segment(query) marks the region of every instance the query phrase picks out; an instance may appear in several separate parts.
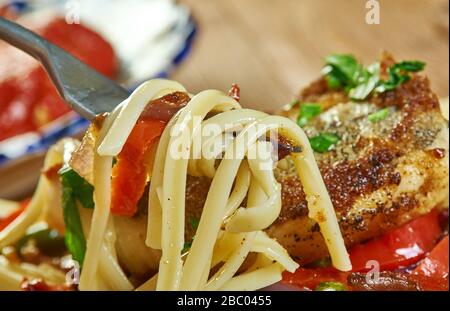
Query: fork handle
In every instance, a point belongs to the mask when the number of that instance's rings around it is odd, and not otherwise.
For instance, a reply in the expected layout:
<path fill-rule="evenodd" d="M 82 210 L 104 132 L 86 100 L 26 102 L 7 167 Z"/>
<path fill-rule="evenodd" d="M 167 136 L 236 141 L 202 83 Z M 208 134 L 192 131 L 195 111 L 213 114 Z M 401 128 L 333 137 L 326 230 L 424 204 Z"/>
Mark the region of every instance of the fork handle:
<path fill-rule="evenodd" d="M 27 53 L 39 61 L 43 60 L 48 53 L 49 49 L 50 43 L 34 33 L 16 23 L 10 21 L 0 16 L 0 38 L 12 45 L 18 48 Z"/>
<path fill-rule="evenodd" d="M 34 33 L 15 23 L 0 17 L 0 39 L 4 40 L 8 43 L 24 51 L 36 59 L 42 64 L 62 98 L 69 106 L 87 119 L 94 119 L 96 115 L 105 112 L 110 112 L 119 104 L 128 97 L 128 92 L 113 81 L 94 70 L 67 52 Z"/>

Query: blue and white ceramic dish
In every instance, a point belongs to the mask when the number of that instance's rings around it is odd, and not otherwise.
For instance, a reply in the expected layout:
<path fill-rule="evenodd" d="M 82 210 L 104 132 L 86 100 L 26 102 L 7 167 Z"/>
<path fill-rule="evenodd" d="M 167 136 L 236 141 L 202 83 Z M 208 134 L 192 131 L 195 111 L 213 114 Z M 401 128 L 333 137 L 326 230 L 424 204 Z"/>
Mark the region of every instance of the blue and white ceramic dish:
<path fill-rule="evenodd" d="M 188 55 L 196 33 L 196 25 L 188 9 L 172 0 L 64 0 L 34 1 L 9 1 L 8 5 L 22 15 L 57 13 L 64 16 L 68 22 L 80 22 L 102 35 L 113 47 L 121 65 L 118 81 L 131 91 L 141 82 L 154 77 L 167 77 L 173 69 L 183 61 Z M 31 132 L 0 142 L 0 167 L 7 165 L 25 156 L 46 150 L 49 146 L 59 139 L 66 136 L 72 136 L 82 133 L 89 122 L 72 112 L 47 125 L 38 132 Z"/>

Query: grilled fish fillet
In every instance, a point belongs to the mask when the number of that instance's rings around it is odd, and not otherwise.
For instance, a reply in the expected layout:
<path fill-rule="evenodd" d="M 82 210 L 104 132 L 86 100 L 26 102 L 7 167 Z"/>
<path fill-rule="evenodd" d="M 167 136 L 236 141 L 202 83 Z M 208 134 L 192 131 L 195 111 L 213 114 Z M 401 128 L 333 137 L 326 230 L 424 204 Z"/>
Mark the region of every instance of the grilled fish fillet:
<path fill-rule="evenodd" d="M 351 102 L 344 93 L 329 90 L 325 80 L 321 79 L 313 83 L 299 94 L 299 102 L 315 102 L 321 105 L 323 112 L 303 128 L 310 137 L 322 132 L 335 133 L 341 138 L 330 152 L 315 155 L 337 215 L 347 248 L 382 234 L 434 209 L 448 208 L 448 123 L 441 114 L 437 97 L 431 91 L 428 79 L 415 74 L 412 79 L 392 91 L 371 97 L 365 102 Z M 328 252 L 317 223 L 307 217 L 308 211 L 307 204 L 301 183 L 297 176 L 292 161 L 289 156 L 281 160 L 275 174 L 282 187 L 282 208 L 280 216 L 267 230 L 268 234 L 279 241 L 298 262 L 305 263 L 327 256 Z M 143 275 L 157 268 L 160 252 L 145 247 L 146 209 L 140 209 L 135 217 L 115 221 L 119 231 L 117 239 L 119 251 L 119 260 L 131 274 Z M 186 239 L 190 240 L 194 233 L 188 221 L 191 217 L 200 217 L 210 184 L 209 178 L 188 176 L 186 190 Z M 74 154 L 71 161 L 72 167 L 87 180 L 91 181 L 93 142 L 88 133 L 83 140 L 81 151 Z M 378 122 L 370 122 L 367 115 L 386 107 L 390 110 L 387 118 Z M 295 120 L 298 111 L 294 108 L 280 113 Z M 392 60 L 386 57 L 382 64 L 385 68 Z M 92 126 L 90 132 L 96 136 Z M 134 271 L 140 266 L 145 268 Z"/>
<path fill-rule="evenodd" d="M 316 152 L 316 158 L 334 207 L 347 248 L 380 235 L 436 208 L 448 208 L 448 124 L 441 113 L 438 99 L 432 92 L 427 78 L 417 75 L 393 91 L 371 97 L 367 102 L 351 102 L 344 93 L 329 90 L 325 80 L 316 81 L 299 94 L 299 102 L 315 102 L 320 104 L 324 112 L 303 128 L 309 137 L 325 132 L 337 134 L 341 139 L 331 151 L 321 154 Z M 308 218 L 307 204 L 301 183 L 298 178 L 291 157 L 282 159 L 275 175 L 282 186 L 282 210 L 278 220 L 267 229 L 269 235 L 278 240 L 299 263 L 306 263 L 327 256 L 328 252 L 317 223 Z M 187 189 L 187 214 L 199 217 L 208 189 L 208 179 L 189 177 Z M 383 120 L 375 122 L 368 121 L 368 115 L 385 107 L 389 108 L 389 115 Z M 295 120 L 298 114 L 298 109 L 291 109 L 281 113 Z"/>
<path fill-rule="evenodd" d="M 435 208 L 448 208 L 448 124 L 441 114 L 437 97 L 431 92 L 428 80 L 420 75 L 415 77 L 394 91 L 375 97 L 364 103 L 353 103 L 348 101 L 344 94 L 332 92 L 327 89 L 325 81 L 321 80 L 315 83 L 300 94 L 300 101 L 319 102 L 326 110 L 304 129 L 308 136 L 313 136 L 321 132 L 329 132 L 337 134 L 341 139 L 332 151 L 315 155 L 338 218 L 340 226 L 347 248 L 379 235 L 384 232 L 399 226 Z M 317 224 L 307 217 L 307 206 L 301 184 L 296 176 L 291 161 L 286 158 L 285 168 L 277 170 L 277 177 L 282 186 L 283 191 L 282 210 L 279 218 L 268 230 L 269 235 L 277 239 L 297 261 L 305 263 L 327 255 L 327 250 Z M 378 122 L 370 122 L 366 116 L 376 111 L 387 106 L 390 112 L 387 118 Z M 296 111 L 286 113 L 291 117 L 296 115 Z"/>

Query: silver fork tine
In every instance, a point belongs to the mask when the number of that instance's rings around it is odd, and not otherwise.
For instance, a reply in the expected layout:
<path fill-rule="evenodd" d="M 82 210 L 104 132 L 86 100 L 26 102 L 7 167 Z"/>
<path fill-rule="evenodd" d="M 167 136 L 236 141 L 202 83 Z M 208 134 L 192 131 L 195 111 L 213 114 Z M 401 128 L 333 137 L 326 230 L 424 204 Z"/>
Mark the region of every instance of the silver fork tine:
<path fill-rule="evenodd" d="M 104 112 L 110 112 L 115 107 L 128 97 L 127 91 L 117 84 L 80 61 L 62 49 L 54 45 L 38 35 L 15 23 L 0 17 L 0 38 L 32 56 L 36 59 L 43 65 L 57 89 L 59 93 L 69 106 L 84 117 L 91 120 L 97 115 Z"/>

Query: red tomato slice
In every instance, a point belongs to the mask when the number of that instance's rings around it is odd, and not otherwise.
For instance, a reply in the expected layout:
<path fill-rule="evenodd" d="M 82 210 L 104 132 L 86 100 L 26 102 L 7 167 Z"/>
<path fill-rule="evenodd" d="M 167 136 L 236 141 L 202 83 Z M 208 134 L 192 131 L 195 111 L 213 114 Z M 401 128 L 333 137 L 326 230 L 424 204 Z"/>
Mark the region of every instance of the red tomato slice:
<path fill-rule="evenodd" d="M 137 203 L 144 193 L 147 177 L 147 169 L 145 165 L 147 153 L 150 148 L 161 135 L 167 123 L 158 120 L 150 119 L 140 119 L 137 123 L 130 134 L 122 150 L 117 157 L 117 162 L 113 169 L 112 176 L 112 191 L 111 212 L 117 215 L 132 216 L 137 212 Z"/>
<path fill-rule="evenodd" d="M 314 290 L 320 283 L 333 281 L 334 282 L 339 282 L 343 284 L 347 284 L 347 277 L 350 272 L 342 272 L 336 269 L 332 268 L 303 268 L 299 267 L 294 273 L 286 272 L 286 270 L 283 274 L 283 282 L 296 286 L 302 289 L 309 290 Z"/>
<path fill-rule="evenodd" d="M 430 290 L 449 290 L 449 239 L 448 235 L 443 239 L 442 239 L 436 247 L 431 251 L 430 255 L 423 260 L 416 268 L 412 273 L 418 276 L 419 283 L 420 283 L 423 289 Z"/>
<path fill-rule="evenodd" d="M 30 199 L 29 199 L 22 201 L 18 209 L 13 212 L 8 216 L 2 219 L 0 219 L 0 231 L 2 231 L 4 229 L 20 215 L 25 209 L 28 205 L 30 201 Z"/>
<path fill-rule="evenodd" d="M 380 265 L 380 270 L 392 270 L 401 267 L 406 267 L 416 262 L 422 258 L 435 246 L 438 239 L 442 232 L 439 222 L 439 212 L 433 211 L 428 214 L 418 218 L 397 229 L 391 231 L 378 238 L 363 244 L 357 245 L 350 250 L 350 257 L 354 271 L 367 271 L 366 264 L 369 260 L 376 260 Z"/>
<path fill-rule="evenodd" d="M 68 51 L 94 69 L 107 76 L 113 78 L 118 73 L 118 62 L 112 47 L 102 36 L 92 30 L 81 24 L 68 24 L 64 18 L 56 18 L 46 25 L 42 32 L 42 36 L 57 45 Z"/>
<path fill-rule="evenodd" d="M 380 271 L 391 270 L 413 264 L 425 256 L 435 246 L 438 239 L 442 232 L 439 222 L 439 212 L 433 211 L 428 214 L 420 217 L 369 242 L 356 246 L 350 250 L 350 256 L 353 267 L 353 272 L 367 271 L 366 264 L 369 260 L 377 260 L 380 265 Z M 417 273 L 416 278 L 424 290 L 441 289 L 448 285 L 448 237 L 440 242 L 427 259 L 423 263 L 423 267 L 424 271 L 434 271 L 433 275 L 437 275 L 440 277 L 424 277 L 425 272 Z M 350 272 L 341 272 L 331 267 L 329 268 L 316 268 L 312 269 L 300 268 L 293 273 L 283 272 L 283 282 L 294 285 L 300 288 L 313 290 L 319 283 L 330 281 L 336 281 L 347 285 L 347 277 Z"/>

